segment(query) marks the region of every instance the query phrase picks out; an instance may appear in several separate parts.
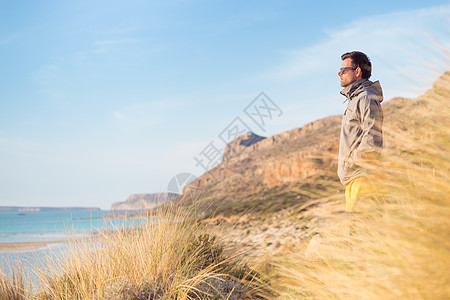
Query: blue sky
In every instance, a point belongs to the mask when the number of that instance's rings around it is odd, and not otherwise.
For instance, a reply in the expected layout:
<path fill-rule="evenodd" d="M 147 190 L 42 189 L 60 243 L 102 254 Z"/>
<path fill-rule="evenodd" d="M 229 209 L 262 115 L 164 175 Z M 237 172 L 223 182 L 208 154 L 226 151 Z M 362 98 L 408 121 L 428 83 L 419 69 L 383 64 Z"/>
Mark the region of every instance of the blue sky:
<path fill-rule="evenodd" d="M 204 170 L 197 166 L 194 159 L 212 142 L 221 150 L 224 146 L 218 136 L 237 117 L 251 124 L 243 110 L 263 91 L 282 111 L 282 115 L 267 121 L 263 129 L 251 126 L 255 133 L 267 136 L 280 133 L 326 116 L 340 114 L 345 109 L 337 75 L 341 53 L 360 49 L 368 54 L 373 64 L 373 80 L 380 80 L 387 100 L 396 96 L 415 97 L 424 92 L 441 73 L 450 68 L 450 1 L 444 1 L 328 1 L 20 1 L 1 1 L 0 21 L 0 205 L 33 206 L 93 206 L 108 208 L 112 202 L 125 200 L 130 194 L 165 192 L 171 178 L 185 171 L 200 176 Z"/>

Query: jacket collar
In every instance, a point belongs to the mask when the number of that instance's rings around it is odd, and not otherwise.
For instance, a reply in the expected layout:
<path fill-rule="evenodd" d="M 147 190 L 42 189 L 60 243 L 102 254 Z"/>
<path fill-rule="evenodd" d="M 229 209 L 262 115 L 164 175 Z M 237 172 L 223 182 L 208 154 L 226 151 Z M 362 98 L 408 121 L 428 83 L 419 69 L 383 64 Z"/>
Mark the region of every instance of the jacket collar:
<path fill-rule="evenodd" d="M 356 81 L 345 87 L 340 93 L 348 99 L 351 100 L 351 97 L 352 99 L 354 93 L 358 88 L 360 86 L 364 83 L 368 81 L 368 79 L 363 79 Z"/>

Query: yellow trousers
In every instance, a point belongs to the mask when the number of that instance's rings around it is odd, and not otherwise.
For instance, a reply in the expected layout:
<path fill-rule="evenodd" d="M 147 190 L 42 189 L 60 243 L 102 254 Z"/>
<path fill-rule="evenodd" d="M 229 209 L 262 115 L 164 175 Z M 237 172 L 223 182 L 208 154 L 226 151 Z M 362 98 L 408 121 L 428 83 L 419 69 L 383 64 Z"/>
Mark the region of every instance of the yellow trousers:
<path fill-rule="evenodd" d="M 360 177 L 355 179 L 348 183 L 345 187 L 345 201 L 346 199 L 345 208 L 345 212 L 354 212 L 356 202 L 365 197 L 373 196 L 377 191 L 374 185 L 370 181 L 367 177 Z"/>

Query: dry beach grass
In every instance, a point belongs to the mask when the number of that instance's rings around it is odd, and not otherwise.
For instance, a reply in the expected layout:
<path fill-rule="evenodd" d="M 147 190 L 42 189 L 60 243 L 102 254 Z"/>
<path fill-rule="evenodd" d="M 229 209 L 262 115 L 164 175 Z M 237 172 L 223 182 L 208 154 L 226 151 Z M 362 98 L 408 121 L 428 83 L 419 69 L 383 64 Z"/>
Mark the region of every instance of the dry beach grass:
<path fill-rule="evenodd" d="M 153 222 L 134 230 L 120 230 L 97 237 L 90 242 L 70 243 L 70 249 L 56 260 L 48 263 L 49 271 L 36 270 L 38 279 L 37 290 L 24 288 L 22 279 L 7 280 L 6 276 L 0 276 L 0 299 L 231 299 L 260 298 L 263 291 L 259 275 L 240 262 L 237 257 L 226 257 L 221 246 L 215 239 L 202 231 L 202 224 L 186 212 L 167 206 L 157 214 L 163 219 L 171 221 Z"/>

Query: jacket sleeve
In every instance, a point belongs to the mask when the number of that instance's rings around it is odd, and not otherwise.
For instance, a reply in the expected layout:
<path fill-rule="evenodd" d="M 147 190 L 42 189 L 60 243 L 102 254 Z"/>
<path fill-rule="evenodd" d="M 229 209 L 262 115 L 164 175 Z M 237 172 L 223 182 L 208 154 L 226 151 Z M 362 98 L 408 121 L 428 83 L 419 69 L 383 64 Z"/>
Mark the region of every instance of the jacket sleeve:
<path fill-rule="evenodd" d="M 382 129 L 383 115 L 380 102 L 376 95 L 365 95 L 360 100 L 358 104 L 358 113 L 360 121 L 361 138 L 360 143 L 352 154 L 353 162 L 360 163 L 369 163 L 378 159 L 383 145 Z"/>

